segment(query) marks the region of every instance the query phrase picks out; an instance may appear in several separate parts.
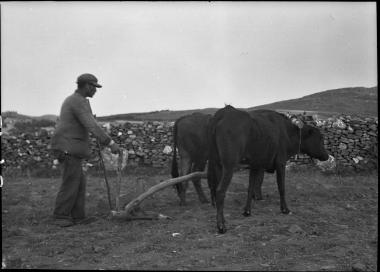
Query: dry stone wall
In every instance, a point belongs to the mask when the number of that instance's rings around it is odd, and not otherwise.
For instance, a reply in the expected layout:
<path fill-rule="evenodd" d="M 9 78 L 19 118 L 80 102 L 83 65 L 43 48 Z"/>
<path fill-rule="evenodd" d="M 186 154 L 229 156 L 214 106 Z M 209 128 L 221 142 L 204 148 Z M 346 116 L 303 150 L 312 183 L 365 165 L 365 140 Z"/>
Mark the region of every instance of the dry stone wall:
<path fill-rule="evenodd" d="M 111 128 L 109 130 L 112 138 L 124 149 L 128 152 L 128 165 L 144 165 L 156 167 L 167 167 L 171 161 L 173 140 L 173 122 L 162 122 L 154 121 L 152 122 L 126 122 L 123 124 L 113 124 L 107 123 L 103 126 Z M 93 157 L 96 158 L 95 147 L 93 150 Z M 93 142 L 94 145 L 95 140 Z"/>
<path fill-rule="evenodd" d="M 334 156 L 339 167 L 351 170 L 365 170 L 377 168 L 378 141 L 378 118 L 363 118 L 347 116 L 338 116 L 340 117 L 324 120 L 314 119 L 307 122 L 320 128 L 325 137 L 325 146 L 329 153 Z M 128 152 L 128 165 L 137 166 L 170 167 L 172 154 L 173 132 L 173 122 L 153 122 L 132 122 L 105 124 L 108 128 L 113 139 Z M 3 172 L 18 170 L 22 172 L 29 171 L 39 171 L 56 170 L 57 166 L 53 164 L 54 159 L 48 151 L 51 136 L 53 132 L 52 128 L 39 128 L 32 132 L 24 133 L 17 131 L 12 131 L 2 134 L 1 140 L 2 158 L 2 168 Z M 95 139 L 92 139 L 93 151 L 92 157 L 88 162 L 96 169 L 99 164 Z M 311 163 L 311 159 L 306 155 L 302 155 L 297 158 L 291 158 L 290 163 L 303 165 Z"/>

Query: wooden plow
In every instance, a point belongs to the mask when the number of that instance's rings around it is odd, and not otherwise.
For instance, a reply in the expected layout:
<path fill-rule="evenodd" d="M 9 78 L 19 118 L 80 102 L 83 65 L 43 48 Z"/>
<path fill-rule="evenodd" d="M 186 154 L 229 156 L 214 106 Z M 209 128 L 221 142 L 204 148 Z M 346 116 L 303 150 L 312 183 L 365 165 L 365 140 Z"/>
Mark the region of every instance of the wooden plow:
<path fill-rule="evenodd" d="M 188 181 L 194 178 L 207 178 L 207 172 L 194 172 L 187 175 L 179 177 L 166 180 L 159 183 L 153 186 L 143 193 L 125 205 L 123 209 L 121 210 L 116 207 L 116 211 L 111 211 L 111 215 L 116 218 L 128 220 L 141 219 L 167 219 L 170 217 L 160 214 L 156 214 L 148 216 L 137 216 L 135 212 L 136 210 L 142 202 L 144 200 L 151 196 L 155 193 L 175 184 L 183 182 Z M 116 186 L 120 189 L 120 184 Z M 121 178 L 119 178 L 118 183 L 120 182 Z"/>
<path fill-rule="evenodd" d="M 126 204 L 124 204 L 122 210 L 120 203 L 120 193 L 122 177 L 121 173 L 122 171 L 122 167 L 123 153 L 121 152 L 118 157 L 117 168 L 117 179 L 115 185 L 115 210 L 111 210 L 111 218 L 126 220 L 142 220 L 167 219 L 171 218 L 159 213 L 147 214 L 143 211 L 139 216 L 138 211 L 140 213 L 139 206 L 143 201 L 157 192 L 162 190 L 170 186 L 183 182 L 188 181 L 194 178 L 207 178 L 207 172 L 194 172 L 187 175 L 175 178 L 168 179 L 161 182 L 153 186 Z"/>

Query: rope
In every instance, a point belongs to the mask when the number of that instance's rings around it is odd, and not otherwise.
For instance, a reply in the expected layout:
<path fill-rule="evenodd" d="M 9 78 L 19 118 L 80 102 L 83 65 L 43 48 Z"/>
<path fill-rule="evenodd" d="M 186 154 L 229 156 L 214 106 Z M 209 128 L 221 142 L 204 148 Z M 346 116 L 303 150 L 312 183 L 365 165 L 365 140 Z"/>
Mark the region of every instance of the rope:
<path fill-rule="evenodd" d="M 301 150 L 301 129 L 303 128 L 299 128 L 299 141 L 298 152 L 295 157 L 296 160 L 298 160 L 298 157 L 301 152 L 300 148 Z"/>

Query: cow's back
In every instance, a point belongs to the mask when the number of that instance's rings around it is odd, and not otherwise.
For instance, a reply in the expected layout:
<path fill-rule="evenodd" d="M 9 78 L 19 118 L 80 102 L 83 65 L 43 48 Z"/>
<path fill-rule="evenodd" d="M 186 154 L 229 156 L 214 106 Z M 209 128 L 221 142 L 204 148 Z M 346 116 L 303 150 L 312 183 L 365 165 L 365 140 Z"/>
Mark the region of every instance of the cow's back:
<path fill-rule="evenodd" d="M 252 125 L 252 120 L 248 113 L 234 108 L 230 106 L 228 106 L 218 111 L 214 116 L 211 127 L 212 131 L 212 139 L 214 147 L 214 155 L 218 155 L 216 159 L 227 165 L 232 165 L 240 161 L 244 156 L 251 139 Z"/>
<path fill-rule="evenodd" d="M 290 145 L 290 139 L 288 134 L 290 123 L 282 114 L 269 110 L 257 110 L 249 112 L 249 113 L 253 121 L 256 141 L 252 145 L 251 155 L 250 159 L 253 165 L 259 168 L 263 167 L 266 169 L 274 168 L 275 160 L 287 160 L 288 154 L 288 148 Z"/>
<path fill-rule="evenodd" d="M 200 113 L 195 113 L 183 117 L 177 121 L 177 138 L 178 146 L 179 150 L 185 150 L 193 160 L 207 160 L 208 148 L 207 136 L 208 122 L 212 115 L 208 115 Z"/>

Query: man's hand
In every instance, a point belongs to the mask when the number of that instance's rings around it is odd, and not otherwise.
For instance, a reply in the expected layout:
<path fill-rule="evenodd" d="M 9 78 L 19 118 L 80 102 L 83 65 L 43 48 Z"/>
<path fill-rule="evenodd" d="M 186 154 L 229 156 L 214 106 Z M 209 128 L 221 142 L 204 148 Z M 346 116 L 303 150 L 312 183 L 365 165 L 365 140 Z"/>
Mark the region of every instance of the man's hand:
<path fill-rule="evenodd" d="M 120 149 L 120 148 L 118 144 L 114 142 L 115 143 L 111 144 L 110 149 L 111 147 L 111 152 L 115 154 L 118 154 Z"/>

